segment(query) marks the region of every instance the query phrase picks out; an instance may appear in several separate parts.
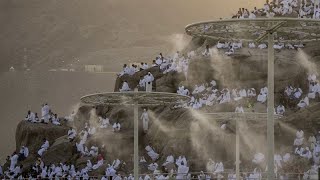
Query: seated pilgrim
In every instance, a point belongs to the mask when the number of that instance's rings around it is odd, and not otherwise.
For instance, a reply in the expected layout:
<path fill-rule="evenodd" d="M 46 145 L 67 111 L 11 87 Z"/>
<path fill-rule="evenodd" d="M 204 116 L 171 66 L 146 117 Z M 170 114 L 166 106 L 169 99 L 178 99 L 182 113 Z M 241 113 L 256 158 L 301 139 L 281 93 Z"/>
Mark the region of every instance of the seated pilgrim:
<path fill-rule="evenodd" d="M 172 155 L 168 155 L 170 156 L 167 156 L 165 164 L 164 162 L 162 166 L 165 166 L 169 164 L 173 164 L 174 162 L 174 157 Z"/>
<path fill-rule="evenodd" d="M 108 118 L 104 118 L 100 117 L 99 116 L 100 128 L 107 128 L 110 124 L 110 122 Z"/>
<path fill-rule="evenodd" d="M 154 171 L 158 168 L 158 164 L 154 162 L 154 163 L 149 164 L 148 166 L 148 170 L 153 171 Z"/>
<path fill-rule="evenodd" d="M 279 44 L 275 44 L 274 47 L 273 45 L 274 49 L 278 49 L 279 50 L 283 48 L 284 48 L 284 44 L 282 43 L 277 43 Z"/>
<path fill-rule="evenodd" d="M 226 52 L 224 53 L 229 56 L 235 53 L 234 47 L 232 46 L 230 46 L 228 51 Z"/>
<path fill-rule="evenodd" d="M 124 81 L 122 85 L 122 88 L 118 90 L 121 92 L 130 91 L 131 91 L 131 89 L 128 84 L 127 81 Z"/>
<path fill-rule="evenodd" d="M 61 125 L 60 122 L 59 118 L 58 118 L 57 114 L 53 114 L 55 115 L 51 118 L 52 124 L 57 125 Z"/>
<path fill-rule="evenodd" d="M 287 163 L 288 162 L 289 162 L 291 157 L 289 153 L 287 153 L 283 156 L 282 160 L 283 158 L 283 162 Z"/>
<path fill-rule="evenodd" d="M 301 88 L 297 88 L 295 89 L 294 90 L 294 96 L 296 99 L 300 99 L 301 96 L 303 92 L 302 92 Z"/>
<path fill-rule="evenodd" d="M 215 163 L 210 157 L 206 165 L 206 168 L 207 172 L 213 173 L 215 170 Z"/>
<path fill-rule="evenodd" d="M 240 97 L 247 97 L 247 93 L 246 89 L 241 89 L 239 92 Z"/>
<path fill-rule="evenodd" d="M 94 170 L 97 169 L 101 166 L 103 165 L 104 161 L 104 159 L 102 155 L 100 154 L 99 153 L 97 160 L 98 160 L 96 164 L 92 166 L 93 171 Z"/>
<path fill-rule="evenodd" d="M 256 48 L 256 46 L 254 42 L 250 42 L 248 45 L 249 48 L 251 49 Z"/>
<path fill-rule="evenodd" d="M 264 43 L 261 44 L 257 46 L 259 47 L 257 48 L 262 49 L 266 49 L 267 47 L 268 46 Z"/>
<path fill-rule="evenodd" d="M 93 156 L 94 157 L 98 156 L 98 154 L 99 148 L 97 146 L 93 146 L 90 148 L 89 155 L 89 156 Z"/>
<path fill-rule="evenodd" d="M 247 18 L 251 19 L 255 19 L 256 17 L 256 16 L 253 11 L 249 14 L 249 17 Z"/>
<path fill-rule="evenodd" d="M 94 135 L 96 132 L 96 128 L 94 127 L 89 127 L 88 132 L 89 135 Z"/>
<path fill-rule="evenodd" d="M 152 147 L 148 145 L 147 147 L 146 145 L 145 151 L 146 149 L 147 153 L 152 160 L 154 161 L 158 159 L 159 158 L 159 154 L 154 151 Z"/>
<path fill-rule="evenodd" d="M 296 133 L 296 137 L 294 141 L 294 145 L 293 143 L 294 146 L 299 146 L 303 145 L 304 136 L 304 132 L 302 130 L 298 130 Z"/>
<path fill-rule="evenodd" d="M 308 147 L 306 147 L 304 151 L 300 153 L 302 154 L 300 156 L 308 159 L 309 161 L 312 157 L 312 154 Z"/>
<path fill-rule="evenodd" d="M 253 158 L 252 162 L 258 165 L 259 164 L 263 163 L 265 159 L 265 158 L 264 154 L 260 153 L 258 153 L 254 155 L 254 160 Z"/>
<path fill-rule="evenodd" d="M 215 173 L 220 173 L 224 172 L 224 167 L 222 162 L 218 163 L 216 163 L 215 168 L 214 174 Z"/>
<path fill-rule="evenodd" d="M 158 57 L 156 57 L 156 61 L 155 62 L 157 66 L 160 66 L 162 63 L 162 59 Z"/>
<path fill-rule="evenodd" d="M 41 156 L 42 156 L 45 151 L 49 148 L 49 141 L 48 140 L 44 138 L 43 140 L 44 142 L 40 149 L 38 151 L 38 155 Z"/>
<path fill-rule="evenodd" d="M 76 130 L 71 127 L 70 126 L 70 130 L 69 128 L 67 135 L 68 133 L 68 138 L 69 140 L 73 140 L 76 136 L 77 135 Z"/>
<path fill-rule="evenodd" d="M 120 123 L 114 123 L 112 127 L 113 127 L 113 131 L 116 132 L 120 131 L 121 127 Z"/>
<path fill-rule="evenodd" d="M 216 46 L 219 50 L 220 49 L 225 48 L 225 44 L 224 43 L 220 43 L 220 41 L 219 40 Z"/>
<path fill-rule="evenodd" d="M 141 157 L 139 162 L 142 163 L 146 163 L 147 162 L 145 158 L 144 157 L 143 155 L 142 157 Z"/>
<path fill-rule="evenodd" d="M 27 113 L 27 114 L 25 118 L 26 121 L 32 122 L 35 116 L 34 113 L 29 110 Z"/>
<path fill-rule="evenodd" d="M 257 101 L 263 103 L 265 103 L 267 99 L 267 95 L 265 94 L 260 93 L 257 98 Z"/>
<path fill-rule="evenodd" d="M 289 43 L 285 45 L 287 48 L 292 50 L 295 49 L 293 45 L 290 43 Z"/>
<path fill-rule="evenodd" d="M 118 169 L 121 163 L 122 162 L 118 159 L 117 159 L 113 161 L 112 166 L 115 168 L 113 169 Z"/>
<path fill-rule="evenodd" d="M 256 90 L 253 88 L 249 89 L 247 91 L 247 96 L 250 97 L 256 97 Z"/>
<path fill-rule="evenodd" d="M 285 111 L 285 107 L 284 106 L 280 104 L 277 108 L 276 111 L 277 114 L 280 115 L 284 115 Z"/>
<path fill-rule="evenodd" d="M 244 110 L 242 106 L 237 106 L 235 110 L 236 113 L 244 113 Z"/>
<path fill-rule="evenodd" d="M 307 108 L 305 107 L 309 106 L 309 98 L 306 96 L 304 99 L 300 100 L 300 102 L 296 105 L 300 108 Z"/>
<path fill-rule="evenodd" d="M 140 76 L 139 85 L 139 87 L 144 88 L 145 87 L 145 83 L 146 83 L 144 78 L 142 77 L 144 76 Z"/>
<path fill-rule="evenodd" d="M 180 162 L 182 163 L 178 165 L 177 176 L 176 175 L 176 180 L 183 180 L 187 179 L 188 174 L 189 170 L 189 166 L 188 168 L 184 163 L 185 162 Z"/>
<path fill-rule="evenodd" d="M 18 161 L 21 161 L 27 158 L 29 154 L 29 149 L 27 147 L 23 146 L 22 146 L 20 150 L 19 155 Z"/>

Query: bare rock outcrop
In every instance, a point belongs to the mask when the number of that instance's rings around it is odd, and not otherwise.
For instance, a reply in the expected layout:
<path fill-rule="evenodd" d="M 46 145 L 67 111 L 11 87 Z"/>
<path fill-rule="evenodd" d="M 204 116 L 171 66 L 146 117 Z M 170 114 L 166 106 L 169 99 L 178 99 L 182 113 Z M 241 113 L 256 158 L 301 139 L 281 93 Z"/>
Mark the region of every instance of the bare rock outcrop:
<path fill-rule="evenodd" d="M 31 154 L 36 154 L 38 150 L 43 143 L 43 138 L 45 138 L 50 142 L 48 143 L 53 144 L 56 139 L 67 134 L 68 128 L 67 126 L 58 126 L 51 124 L 46 124 L 38 123 L 36 124 L 25 121 L 21 121 L 18 125 L 16 131 L 16 149 L 19 150 L 21 146 L 26 146 L 28 147 Z"/>
<path fill-rule="evenodd" d="M 75 143 L 76 142 L 69 142 L 71 141 L 67 139 L 67 134 L 66 136 L 62 136 L 59 138 L 57 138 L 47 151 L 44 154 L 42 158 L 45 164 L 57 163 L 58 162 L 64 163 L 68 163 L 74 154 L 76 154 Z"/>

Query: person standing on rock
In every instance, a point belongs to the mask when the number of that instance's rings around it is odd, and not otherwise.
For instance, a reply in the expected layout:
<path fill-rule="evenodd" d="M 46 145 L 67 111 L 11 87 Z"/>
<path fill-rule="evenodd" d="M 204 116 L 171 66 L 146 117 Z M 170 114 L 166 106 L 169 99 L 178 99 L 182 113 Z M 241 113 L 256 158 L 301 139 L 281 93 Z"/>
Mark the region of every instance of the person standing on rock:
<path fill-rule="evenodd" d="M 10 158 L 10 167 L 9 169 L 12 173 L 13 172 L 17 163 L 19 155 L 18 157 L 18 155 L 15 151 L 12 156 Z"/>
<path fill-rule="evenodd" d="M 43 123 L 49 123 L 50 113 L 49 115 L 50 108 L 48 104 L 47 103 L 43 105 L 41 109 L 41 113 L 42 117 L 41 119 Z"/>
<path fill-rule="evenodd" d="M 144 109 L 144 111 L 141 116 L 141 120 L 143 121 L 143 128 L 144 132 L 147 132 L 148 131 L 148 127 L 149 119 L 148 113 L 146 109 Z"/>

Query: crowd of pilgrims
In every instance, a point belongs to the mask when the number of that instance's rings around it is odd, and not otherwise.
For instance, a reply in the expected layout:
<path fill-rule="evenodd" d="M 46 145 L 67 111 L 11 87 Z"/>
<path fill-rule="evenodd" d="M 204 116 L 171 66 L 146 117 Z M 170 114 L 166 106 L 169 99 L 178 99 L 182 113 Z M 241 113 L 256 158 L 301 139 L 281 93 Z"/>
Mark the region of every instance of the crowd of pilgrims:
<path fill-rule="evenodd" d="M 43 143 L 35 153 L 39 156 L 31 170 L 26 174 L 21 173 L 23 166 L 17 163 L 23 161 L 29 156 L 29 151 L 28 147 L 22 146 L 19 152 L 15 152 L 10 156 L 7 157 L 7 162 L 10 162 L 8 169 L 3 169 L 0 165 L 0 177 L 4 177 L 12 179 L 35 178 L 44 178 L 89 179 L 89 172 L 102 166 L 105 162 L 103 155 L 104 149 L 104 144 L 100 147 L 92 145 L 89 149 L 85 144 L 88 139 L 94 136 L 98 129 L 102 130 L 110 127 L 114 133 L 121 131 L 121 126 L 119 122 L 110 123 L 110 119 L 106 117 L 99 117 L 100 126 L 92 127 L 86 122 L 83 129 L 78 133 L 74 128 L 70 127 L 67 134 L 67 138 L 72 142 L 76 137 L 80 137 L 80 141 L 76 143 L 76 149 L 81 156 L 96 157 L 97 161 L 93 163 L 88 159 L 85 169 L 78 169 L 72 164 L 61 163 L 55 164 L 44 164 L 41 158 L 46 151 L 50 148 L 50 144 L 47 139 L 43 139 Z M 212 106 L 227 103 L 238 103 L 235 112 L 240 113 L 245 113 L 244 109 L 240 102 L 246 102 L 248 108 L 252 107 L 254 101 L 265 104 L 267 100 L 268 92 L 267 87 L 262 87 L 258 94 L 255 88 L 235 88 L 231 89 L 225 88 L 218 90 L 216 80 L 199 85 L 195 85 L 191 91 L 183 86 L 178 87 L 177 93 L 181 95 L 190 96 L 191 100 L 187 103 L 179 106 L 199 109 L 205 106 Z M 193 176 L 190 174 L 187 160 L 185 156 L 179 156 L 176 160 L 173 155 L 169 155 L 164 163 L 159 167 L 158 162 L 160 155 L 156 152 L 154 148 L 148 145 L 145 149 L 149 157 L 150 165 L 144 156 L 140 157 L 140 164 L 147 167 L 151 175 L 140 176 L 139 180 L 160 179 L 168 179 L 173 176 L 177 179 L 186 179 L 197 178 L 198 180 L 216 178 L 221 179 L 223 178 L 234 179 L 235 175 L 234 171 L 223 174 L 225 170 L 222 162 L 215 162 L 211 159 L 208 160 L 206 167 L 206 174 L 202 170 L 199 175 Z M 267 0 L 262 9 L 255 8 L 250 12 L 246 9 L 240 8 L 237 14 L 232 18 L 255 18 L 258 16 L 264 16 L 268 17 L 289 15 L 295 12 L 298 7 L 298 18 L 309 18 L 320 19 L 320 13 L 319 0 L 302 0 L 300 6 L 297 0 L 279 0 L 270 2 Z M 295 158 L 306 158 L 313 164 L 309 170 L 304 173 L 303 179 L 311 179 L 317 177 L 318 172 L 317 170 L 320 164 L 320 131 L 316 134 L 310 136 L 306 141 L 303 130 L 298 130 L 293 143 L 294 151 L 281 154 L 274 154 L 275 168 L 275 172 L 281 172 L 282 166 Z M 122 70 L 117 76 L 132 75 L 139 71 L 146 70 L 152 67 L 159 67 L 163 74 L 174 71 L 184 74 L 187 78 L 189 61 L 196 55 L 195 50 L 183 55 L 178 51 L 171 57 L 164 57 L 161 52 L 153 61 L 151 67 L 146 63 L 142 62 L 140 64 L 124 65 Z M 283 93 L 286 98 L 297 102 L 296 107 L 299 109 L 308 107 L 311 100 L 320 95 L 320 86 L 315 74 L 311 74 L 308 77 L 309 91 L 304 93 L 301 88 L 289 85 L 285 88 Z M 41 119 L 36 112 L 28 111 L 25 120 L 31 123 L 51 123 L 54 125 L 61 126 L 63 121 L 74 121 L 75 111 L 70 115 L 60 119 L 58 115 L 52 112 L 48 104 L 43 104 L 41 108 Z M 120 180 L 122 179 L 133 180 L 132 173 L 128 176 L 116 172 L 126 162 L 116 159 L 105 169 L 105 175 L 100 179 L 109 179 Z M 243 47 L 242 41 L 236 42 L 217 42 L 216 49 L 228 49 L 225 55 L 230 55 L 234 54 L 235 50 Z M 139 87 L 145 88 L 156 79 L 149 71 L 148 74 L 140 78 Z M 250 173 L 241 175 L 245 179 L 261 179 L 263 172 L 260 168 L 256 168 Z M 284 44 L 280 42 L 274 45 L 274 49 L 281 49 L 285 48 L 292 49 L 303 48 L 304 44 Z M 256 165 L 262 164 L 265 160 L 264 154 L 258 152 L 253 156 L 252 163 Z M 161 173 L 160 169 L 169 164 L 175 164 L 177 170 L 165 175 Z M 144 131 L 148 130 L 149 116 L 145 108 L 141 116 Z M 275 114 L 280 115 L 285 115 L 285 105 L 279 104 L 274 110 Z M 252 49 L 255 48 L 264 49 L 268 47 L 265 43 L 257 44 L 251 42 L 247 46 Z M 128 82 L 124 81 L 119 91 L 131 91 Z M 212 51 L 207 45 L 202 56 L 212 56 Z M 287 179 L 286 174 L 279 174 L 280 179 Z M 224 123 L 220 128 L 225 129 L 226 125 Z"/>
<path fill-rule="evenodd" d="M 265 17 L 286 16 L 294 16 L 297 14 L 298 18 L 307 18 L 320 19 L 320 1 L 318 0 L 301 0 L 299 5 L 299 0 L 266 0 L 266 2 L 263 7 L 264 8 L 259 9 L 258 10 L 256 6 L 251 12 L 247 9 L 243 8 L 239 8 L 238 13 L 231 18 L 236 18 L 240 19 L 249 18 L 253 19 L 257 17 Z"/>
<path fill-rule="evenodd" d="M 113 125 L 108 117 L 99 117 L 99 126 L 95 127 L 91 126 L 87 123 L 84 124 L 84 128 L 78 133 L 74 128 L 70 127 L 67 134 L 67 138 L 72 142 L 78 136 L 80 141 L 75 143 L 77 151 L 81 156 L 96 157 L 96 162 L 87 161 L 87 166 L 82 169 L 77 169 L 74 165 L 62 163 L 54 164 L 46 164 L 40 159 L 43 155 L 50 147 L 50 143 L 47 139 L 43 139 L 43 143 L 35 153 L 38 155 L 38 159 L 28 174 L 21 175 L 22 165 L 17 165 L 19 161 L 22 161 L 30 156 L 28 147 L 22 146 L 19 153 L 15 152 L 6 159 L 11 165 L 6 169 L 0 171 L 1 175 L 10 178 L 34 177 L 47 178 L 64 177 L 69 179 L 76 178 L 89 179 L 89 172 L 102 166 L 105 162 L 103 155 L 104 145 L 100 147 L 94 145 L 90 147 L 86 147 L 86 141 L 93 136 L 100 130 L 107 129 L 109 126 L 115 133 L 121 131 L 121 123 L 114 121 Z M 204 106 L 212 106 L 225 103 L 244 102 L 249 102 L 266 103 L 267 99 L 268 91 L 267 87 L 262 87 L 258 94 L 254 88 L 235 88 L 231 90 L 224 88 L 218 91 L 216 81 L 213 80 L 209 83 L 197 85 L 191 90 L 181 86 L 176 93 L 183 95 L 192 97 L 190 101 L 183 106 L 195 109 L 199 109 Z M 308 141 L 304 141 L 305 138 L 302 130 L 298 130 L 296 134 L 296 138 L 293 143 L 294 151 L 283 154 L 275 154 L 275 171 L 280 172 L 283 165 L 295 158 L 306 158 L 314 164 L 304 175 L 304 179 L 308 179 L 318 172 L 316 170 L 319 164 L 320 154 L 320 133 L 310 136 Z M 171 155 L 168 156 L 162 166 L 158 165 L 159 155 L 154 148 L 148 145 L 145 149 L 149 157 L 149 164 L 144 156 L 140 158 L 140 164 L 146 166 L 151 174 L 139 178 L 143 180 L 147 180 L 152 178 L 159 179 L 167 179 L 173 175 L 178 179 L 190 179 L 192 175 L 189 172 L 188 163 L 185 156 L 179 156 L 177 160 Z M 284 89 L 283 94 L 288 99 L 295 99 L 297 108 L 306 108 L 310 103 L 309 101 L 319 96 L 320 92 L 320 85 L 315 74 L 310 74 L 307 79 L 309 86 L 308 92 L 303 92 L 301 88 L 289 85 Z M 54 125 L 61 126 L 63 121 L 73 121 L 75 114 L 73 111 L 70 115 L 63 118 L 58 118 L 57 114 L 54 114 L 48 104 L 43 104 L 41 108 L 41 118 L 34 112 L 28 111 L 25 121 L 32 123 L 51 123 Z M 205 174 L 203 171 L 196 178 L 200 179 L 219 178 L 228 177 L 230 180 L 236 176 L 233 172 L 226 172 L 222 162 L 215 162 L 209 158 Z M 133 179 L 132 175 L 127 176 L 117 173 L 118 167 L 126 163 L 116 158 L 111 165 L 109 164 L 102 179 L 107 179 L 110 175 L 115 179 Z M 185 58 L 180 56 L 178 52 L 170 62 L 187 66 L 189 60 L 192 56 Z M 243 174 L 242 177 L 257 179 L 262 177 L 263 171 L 256 167 L 251 173 Z M 161 173 L 160 169 L 171 163 L 175 164 L 177 170 L 165 175 Z M 265 161 L 264 154 L 257 152 L 253 158 L 252 163 L 258 166 Z M 140 118 L 143 122 L 143 129 L 147 132 L 149 119 L 147 110 L 145 108 Z M 280 104 L 274 110 L 277 115 L 285 115 L 285 106 Z M 240 103 L 238 103 L 235 112 L 240 113 L 246 112 Z M 178 69 L 182 72 L 182 67 L 173 69 L 167 66 L 161 70 L 165 73 L 170 69 L 176 71 Z M 143 79 L 148 80 L 151 75 L 149 72 Z M 220 127 L 225 130 L 225 124 Z M 278 175 L 285 178 L 285 174 Z M 162 56 L 162 62 L 166 59 Z M 154 80 L 153 75 L 150 79 Z M 160 67 L 162 64 L 156 65 Z"/>

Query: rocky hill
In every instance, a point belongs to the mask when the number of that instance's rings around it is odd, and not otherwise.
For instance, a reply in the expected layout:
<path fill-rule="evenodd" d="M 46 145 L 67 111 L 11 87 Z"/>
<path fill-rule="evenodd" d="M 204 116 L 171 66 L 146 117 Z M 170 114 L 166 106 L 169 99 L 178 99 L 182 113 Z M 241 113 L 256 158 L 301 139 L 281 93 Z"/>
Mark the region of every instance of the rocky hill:
<path fill-rule="evenodd" d="M 230 104 L 216 107 L 206 107 L 199 111 L 187 109 L 177 109 L 162 106 L 150 108 L 150 115 L 151 119 L 150 130 L 145 134 L 140 131 L 139 143 L 140 155 L 147 157 L 144 147 L 151 144 L 160 155 L 159 163 L 163 162 L 167 156 L 171 154 L 175 156 L 184 155 L 188 158 L 192 171 L 199 171 L 205 169 L 206 162 L 209 158 L 225 162 L 225 168 L 233 168 L 235 149 L 235 126 L 234 121 L 227 119 L 215 121 L 214 117 L 208 118 L 201 114 L 205 112 L 233 112 L 237 104 Z M 114 159 L 118 158 L 127 162 L 120 171 L 124 173 L 130 172 L 133 167 L 132 161 L 133 153 L 133 109 L 126 107 L 117 106 L 113 107 L 105 106 L 92 107 L 88 106 L 81 106 L 78 111 L 74 122 L 59 126 L 36 124 L 21 122 L 18 126 L 16 134 L 16 146 L 17 150 L 23 145 L 27 145 L 32 152 L 39 148 L 42 138 L 48 138 L 52 145 L 43 157 L 44 163 L 51 163 L 66 162 L 74 164 L 80 168 L 85 166 L 86 160 L 95 158 L 80 157 L 75 148 L 75 143 L 78 139 L 73 142 L 68 141 L 65 137 L 68 125 L 80 131 L 86 122 L 93 126 L 99 125 L 97 116 L 110 117 L 111 123 L 119 122 L 123 129 L 118 133 L 112 132 L 111 128 L 104 130 L 98 130 L 96 134 L 87 141 L 86 146 L 97 145 L 102 148 L 101 152 L 106 157 L 107 163 L 111 163 Z M 121 86 L 122 81 L 126 80 L 133 89 L 138 83 L 139 79 L 150 71 L 156 79 L 155 87 L 156 91 L 173 92 L 182 84 L 191 89 L 194 85 L 216 79 L 219 87 L 250 87 L 259 88 L 266 85 L 266 50 L 251 50 L 244 48 L 231 57 L 217 55 L 212 58 L 196 57 L 190 62 L 188 75 L 186 79 L 183 74 L 175 72 L 164 74 L 156 67 L 141 71 L 131 76 L 126 75 L 117 78 L 114 91 L 118 91 Z M 275 149 L 277 153 L 292 152 L 292 145 L 297 129 L 302 129 L 307 137 L 320 129 L 319 118 L 319 99 L 315 100 L 309 107 L 303 110 L 288 110 L 286 116 L 276 121 L 275 126 Z M 283 50 L 277 53 L 276 64 L 276 102 L 280 102 L 282 93 L 285 86 L 292 84 L 307 91 L 306 77 L 310 69 L 301 63 L 298 51 Z M 241 139 L 240 143 L 241 149 L 241 157 L 244 167 L 250 168 L 250 163 L 254 154 L 258 152 L 265 153 L 266 129 L 266 122 L 264 118 L 259 121 L 240 123 Z M 309 54 L 308 62 L 318 66 L 318 54 L 313 43 L 303 50 Z M 36 158 L 34 154 L 23 162 L 26 170 Z M 251 110 L 265 112 L 266 106 L 256 103 Z M 106 164 L 97 170 L 90 173 L 92 175 L 103 175 Z M 206 42 L 195 39 L 199 47 L 195 49 L 201 51 Z M 228 124 L 227 130 L 223 131 L 220 127 L 224 123 Z M 298 172 L 306 170 L 307 166 L 299 168 Z M 147 172 L 145 168 L 141 168 L 142 173 Z"/>

